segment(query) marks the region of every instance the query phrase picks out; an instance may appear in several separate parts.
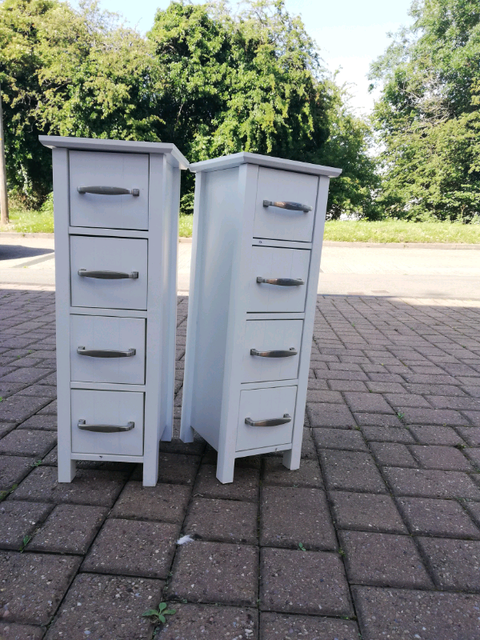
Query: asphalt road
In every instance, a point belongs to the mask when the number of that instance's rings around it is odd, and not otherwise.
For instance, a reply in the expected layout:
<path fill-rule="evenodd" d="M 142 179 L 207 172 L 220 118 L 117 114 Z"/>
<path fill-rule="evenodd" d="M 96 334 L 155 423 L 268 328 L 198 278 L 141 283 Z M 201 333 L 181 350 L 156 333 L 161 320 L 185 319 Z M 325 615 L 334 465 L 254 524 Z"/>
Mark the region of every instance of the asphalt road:
<path fill-rule="evenodd" d="M 319 287 L 319 294 L 384 296 L 435 299 L 480 300 L 480 245 L 438 245 L 342 243 L 324 242 Z M 0 284 L 19 285 L 27 287 L 34 285 L 53 287 L 55 262 L 53 237 L 44 235 L 26 236 L 11 234 L 0 234 Z M 189 288 L 191 242 L 180 242 L 178 258 L 178 288 L 180 293 L 187 293 Z"/>

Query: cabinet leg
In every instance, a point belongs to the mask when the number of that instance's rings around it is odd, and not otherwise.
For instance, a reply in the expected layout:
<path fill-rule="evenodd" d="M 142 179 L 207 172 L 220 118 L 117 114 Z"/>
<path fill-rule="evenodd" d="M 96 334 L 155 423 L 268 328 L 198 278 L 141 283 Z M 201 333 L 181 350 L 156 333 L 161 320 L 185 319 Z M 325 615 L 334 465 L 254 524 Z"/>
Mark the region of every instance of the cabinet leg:
<path fill-rule="evenodd" d="M 194 440 L 194 430 L 193 428 L 189 426 L 185 427 L 181 424 L 180 435 L 180 439 L 185 443 L 192 443 Z"/>
<path fill-rule="evenodd" d="M 283 465 L 290 470 L 295 470 L 299 469 L 300 465 L 301 453 L 301 448 L 291 449 L 284 452 L 283 457 Z"/>
<path fill-rule="evenodd" d="M 235 457 L 228 457 L 223 453 L 218 452 L 217 463 L 217 469 L 216 478 L 223 484 L 232 483 L 234 478 Z"/>
<path fill-rule="evenodd" d="M 161 437 L 161 441 L 165 441 L 170 442 L 172 439 L 172 433 L 173 431 L 172 424 L 167 424 L 165 427 Z"/>
<path fill-rule="evenodd" d="M 58 463 L 58 483 L 71 483 L 76 473 L 76 461 L 69 458 L 63 459 L 59 456 Z"/>
<path fill-rule="evenodd" d="M 158 457 L 156 463 L 150 464 L 144 461 L 143 470 L 143 486 L 148 486 L 152 487 L 156 486 L 158 478 Z"/>

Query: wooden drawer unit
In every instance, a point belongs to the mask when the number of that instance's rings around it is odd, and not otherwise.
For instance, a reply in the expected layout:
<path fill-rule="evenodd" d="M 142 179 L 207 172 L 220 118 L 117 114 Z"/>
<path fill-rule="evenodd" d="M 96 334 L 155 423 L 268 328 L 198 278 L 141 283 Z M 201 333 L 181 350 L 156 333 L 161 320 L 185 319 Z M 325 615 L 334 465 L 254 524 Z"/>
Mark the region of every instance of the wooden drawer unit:
<path fill-rule="evenodd" d="M 217 477 L 222 482 L 232 482 L 236 457 L 284 450 L 284 465 L 291 469 L 299 468 L 311 346 L 329 179 L 341 175 L 338 169 L 245 153 L 230 156 L 193 164 L 190 169 L 196 173 L 196 186 L 191 278 L 181 428 L 181 439 L 190 443 L 196 431 L 218 451 Z"/>
<path fill-rule="evenodd" d="M 143 484 L 151 487 L 157 483 L 160 439 L 171 440 L 173 420 L 176 312 L 176 262 L 180 181 L 180 171 L 188 167 L 187 161 L 173 144 L 80 139 L 41 136 L 40 141 L 53 150 L 56 275 L 57 364 L 58 376 L 58 476 L 60 482 L 70 482 L 75 474 L 77 460 L 106 460 L 143 463 Z"/>

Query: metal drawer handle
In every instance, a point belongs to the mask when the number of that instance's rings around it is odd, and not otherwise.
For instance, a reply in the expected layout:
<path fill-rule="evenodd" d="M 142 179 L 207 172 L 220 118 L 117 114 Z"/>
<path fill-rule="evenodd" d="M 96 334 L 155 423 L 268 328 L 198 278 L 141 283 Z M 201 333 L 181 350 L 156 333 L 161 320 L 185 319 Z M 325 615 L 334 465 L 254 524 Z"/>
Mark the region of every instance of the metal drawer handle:
<path fill-rule="evenodd" d="M 260 284 L 264 283 L 273 285 L 282 286 L 301 286 L 305 284 L 303 279 L 297 278 L 299 279 L 289 278 L 281 278 L 269 279 L 258 276 L 255 281 Z"/>
<path fill-rule="evenodd" d="M 301 211 L 305 213 L 312 211 L 312 207 L 301 203 L 285 201 L 275 201 L 263 200 L 263 207 L 268 207 L 273 206 L 279 208 L 295 211 Z"/>
<path fill-rule="evenodd" d="M 129 189 L 117 187 L 97 186 L 81 186 L 77 187 L 77 191 L 81 194 L 87 194 L 85 193 L 100 195 L 131 195 L 135 197 L 140 195 L 140 189 Z"/>
<path fill-rule="evenodd" d="M 126 426 L 117 425 L 97 424 L 87 424 L 85 420 L 82 419 L 78 421 L 77 425 L 79 429 L 84 430 L 95 432 L 105 433 L 109 433 L 124 432 L 132 430 L 135 426 L 135 422 L 128 422 Z"/>
<path fill-rule="evenodd" d="M 292 347 L 288 350 L 279 350 L 263 351 L 259 351 L 253 348 L 250 351 L 250 355 L 257 356 L 267 358 L 284 358 L 289 357 L 296 356 L 298 353 L 296 349 Z"/>
<path fill-rule="evenodd" d="M 78 269 L 78 275 L 82 277 L 101 279 L 138 279 L 140 273 L 136 271 L 129 273 L 110 271 L 91 271 L 84 269 Z"/>
<path fill-rule="evenodd" d="M 281 418 L 277 418 L 264 420 L 254 421 L 250 417 L 245 418 L 245 424 L 255 427 L 272 427 L 285 424 L 292 420 L 291 416 L 287 413 Z"/>
<path fill-rule="evenodd" d="M 126 351 L 112 350 L 89 350 L 82 346 L 77 347 L 77 353 L 82 356 L 85 356 L 97 358 L 118 358 L 131 357 L 136 355 L 136 349 L 133 348 Z"/>

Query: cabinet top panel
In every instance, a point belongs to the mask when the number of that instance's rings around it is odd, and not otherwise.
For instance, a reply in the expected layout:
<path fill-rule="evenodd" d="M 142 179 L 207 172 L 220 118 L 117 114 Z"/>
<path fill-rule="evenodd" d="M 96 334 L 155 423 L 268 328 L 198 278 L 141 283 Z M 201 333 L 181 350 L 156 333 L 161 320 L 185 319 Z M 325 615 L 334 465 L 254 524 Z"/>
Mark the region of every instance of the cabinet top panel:
<path fill-rule="evenodd" d="M 245 164 L 253 164 L 271 168 L 310 174 L 327 176 L 332 178 L 337 177 L 342 173 L 341 169 L 286 159 L 245 152 L 239 153 L 190 164 L 189 169 L 193 172 L 214 171 L 236 167 Z"/>
<path fill-rule="evenodd" d="M 173 164 L 183 170 L 189 168 L 189 163 L 183 155 L 173 143 L 162 143 L 138 141 L 110 140 L 54 136 L 39 136 L 39 141 L 45 146 L 51 148 L 65 148 L 75 150 L 132 153 L 141 153 L 162 154 L 169 155 Z"/>

